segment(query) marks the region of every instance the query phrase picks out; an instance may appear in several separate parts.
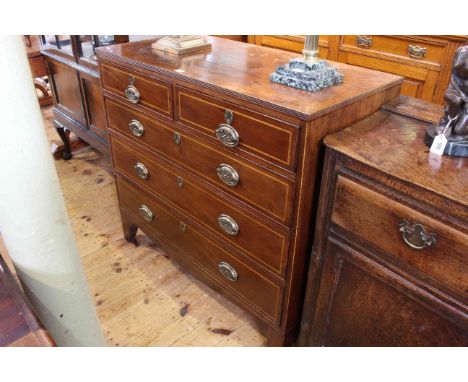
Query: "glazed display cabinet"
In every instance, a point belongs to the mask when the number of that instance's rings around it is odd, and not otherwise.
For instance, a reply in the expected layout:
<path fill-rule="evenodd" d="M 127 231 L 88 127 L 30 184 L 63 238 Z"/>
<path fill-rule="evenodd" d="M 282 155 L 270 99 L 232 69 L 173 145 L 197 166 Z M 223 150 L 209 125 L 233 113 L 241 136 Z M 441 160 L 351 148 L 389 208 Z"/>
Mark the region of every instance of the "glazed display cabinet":
<path fill-rule="evenodd" d="M 101 96 L 99 72 L 95 54 L 96 47 L 128 42 L 128 36 L 106 35 L 41 35 L 42 54 L 44 54 L 54 102 L 54 125 L 64 144 L 63 159 L 67 160 L 72 158 L 69 140 L 69 132 L 73 132 L 77 136 L 101 152 L 108 153 L 109 149 L 107 137 L 104 109 Z"/>

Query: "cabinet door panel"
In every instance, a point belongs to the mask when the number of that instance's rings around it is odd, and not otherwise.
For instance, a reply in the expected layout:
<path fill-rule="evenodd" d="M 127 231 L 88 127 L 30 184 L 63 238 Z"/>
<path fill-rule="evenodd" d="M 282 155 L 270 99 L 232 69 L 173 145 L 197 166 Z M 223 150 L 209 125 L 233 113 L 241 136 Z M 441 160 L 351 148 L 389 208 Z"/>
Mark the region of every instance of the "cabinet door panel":
<path fill-rule="evenodd" d="M 79 76 L 76 70 L 68 66 L 56 61 L 49 61 L 47 62 L 49 73 L 49 77 L 51 81 L 51 86 L 57 107 L 72 118 L 80 122 L 82 125 L 86 125 L 86 121 L 81 97 L 81 93 L 79 80 Z"/>
<path fill-rule="evenodd" d="M 89 129 L 101 137 L 107 140 L 105 113 L 104 105 L 100 86 L 99 79 L 82 73 L 81 78 L 83 86 L 84 97 L 87 108 L 87 116 Z"/>
<path fill-rule="evenodd" d="M 319 345 L 331 346 L 468 346 L 468 317 L 461 311 L 454 312 L 443 302 L 370 259 L 356 252 L 342 248 L 329 239 L 327 247 L 316 311 L 313 333 L 313 342 Z"/>

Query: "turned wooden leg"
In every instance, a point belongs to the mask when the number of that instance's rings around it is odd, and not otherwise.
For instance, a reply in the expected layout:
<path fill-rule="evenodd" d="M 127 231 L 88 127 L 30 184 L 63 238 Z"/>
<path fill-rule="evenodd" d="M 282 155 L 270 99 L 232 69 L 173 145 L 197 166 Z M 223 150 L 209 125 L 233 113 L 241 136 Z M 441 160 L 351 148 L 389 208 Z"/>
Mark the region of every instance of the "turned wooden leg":
<path fill-rule="evenodd" d="M 136 239 L 137 229 L 138 231 L 138 226 L 133 223 L 122 213 L 121 214 L 121 218 L 123 231 L 125 240 L 129 242 L 135 244 L 133 245 L 138 246 L 138 243 Z"/>
<path fill-rule="evenodd" d="M 62 157 L 65 160 L 70 160 L 72 157 L 69 140 L 65 131 L 65 129 L 62 125 L 54 124 L 57 132 L 61 139 L 62 139 L 64 146 Z"/>

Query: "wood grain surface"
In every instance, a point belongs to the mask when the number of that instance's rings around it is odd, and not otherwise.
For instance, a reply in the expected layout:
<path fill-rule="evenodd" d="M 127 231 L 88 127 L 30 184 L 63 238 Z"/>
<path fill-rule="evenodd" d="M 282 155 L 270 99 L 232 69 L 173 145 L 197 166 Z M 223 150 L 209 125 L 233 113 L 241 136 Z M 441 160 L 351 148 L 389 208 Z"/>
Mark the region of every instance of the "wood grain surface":
<path fill-rule="evenodd" d="M 278 66 L 286 64 L 291 58 L 298 58 L 296 54 L 209 36 L 208 41 L 213 44 L 212 50 L 180 57 L 153 50 L 148 40 L 138 42 L 97 48 L 98 57 L 126 67 L 136 67 L 176 79 L 182 78 L 198 85 L 227 94 L 307 120 L 317 117 L 371 94 L 380 92 L 402 82 L 402 77 L 334 62 L 333 64 L 343 73 L 345 79 L 342 85 L 333 86 L 316 93 L 310 93 L 270 82 L 268 77 Z"/>

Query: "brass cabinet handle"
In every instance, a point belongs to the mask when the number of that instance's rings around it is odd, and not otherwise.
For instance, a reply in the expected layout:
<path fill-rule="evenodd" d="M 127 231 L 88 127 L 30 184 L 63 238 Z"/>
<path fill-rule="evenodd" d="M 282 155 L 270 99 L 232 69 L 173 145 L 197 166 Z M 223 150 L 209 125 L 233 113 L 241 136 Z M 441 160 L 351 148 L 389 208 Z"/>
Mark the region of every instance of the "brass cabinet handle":
<path fill-rule="evenodd" d="M 227 124 L 220 124 L 216 130 L 215 132 L 218 139 L 225 145 L 229 147 L 235 147 L 238 145 L 239 141 L 239 135 L 237 131 L 231 125 Z"/>
<path fill-rule="evenodd" d="M 218 218 L 218 223 L 222 230 L 228 234 L 232 236 L 234 236 L 238 235 L 239 231 L 239 227 L 238 225 L 233 218 L 226 214 L 220 214 Z"/>
<path fill-rule="evenodd" d="M 239 175 L 235 169 L 231 166 L 226 164 L 221 164 L 217 167 L 216 171 L 219 178 L 226 184 L 233 187 L 237 185 L 239 181 L 240 180 Z"/>
<path fill-rule="evenodd" d="M 238 274 L 236 270 L 231 265 L 226 262 L 219 262 L 218 267 L 219 270 L 224 277 L 230 281 L 234 282 L 238 280 Z"/>
<path fill-rule="evenodd" d="M 427 52 L 427 48 L 419 46 L 412 45 L 408 45 L 408 54 L 411 58 L 420 59 L 424 58 L 425 57 Z"/>
<path fill-rule="evenodd" d="M 405 219 L 401 219 L 399 223 L 399 229 L 402 234 L 402 237 L 406 244 L 412 248 L 418 250 L 426 248 L 426 247 L 435 246 L 437 242 L 437 233 L 429 233 L 423 225 L 418 223 L 413 223 Z"/>
<path fill-rule="evenodd" d="M 141 137 L 144 133 L 144 128 L 143 126 L 138 120 L 134 119 L 130 121 L 130 122 L 128 125 L 129 130 L 137 137 Z"/>
<path fill-rule="evenodd" d="M 179 176 L 177 176 L 176 180 L 178 187 L 182 188 L 184 183 L 183 178 Z"/>
<path fill-rule="evenodd" d="M 145 205 L 141 205 L 139 208 L 139 213 L 146 221 L 150 222 L 154 220 L 154 215 L 150 209 Z"/>
<path fill-rule="evenodd" d="M 174 132 L 173 136 L 173 140 L 175 144 L 180 145 L 181 141 L 181 137 L 179 133 L 178 132 Z"/>
<path fill-rule="evenodd" d="M 373 39 L 374 38 L 365 36 L 359 35 L 357 36 L 355 41 L 357 46 L 363 48 L 367 48 L 371 47 L 373 42 Z"/>
<path fill-rule="evenodd" d="M 124 91 L 127 98 L 130 102 L 136 104 L 139 102 L 140 98 L 140 94 L 137 88 L 134 86 L 135 80 L 133 76 L 129 76 L 129 84 Z"/>
<path fill-rule="evenodd" d="M 138 176 L 143 179 L 147 179 L 149 175 L 149 171 L 148 170 L 144 164 L 140 162 L 137 162 L 134 166 L 135 171 L 137 175 Z"/>

